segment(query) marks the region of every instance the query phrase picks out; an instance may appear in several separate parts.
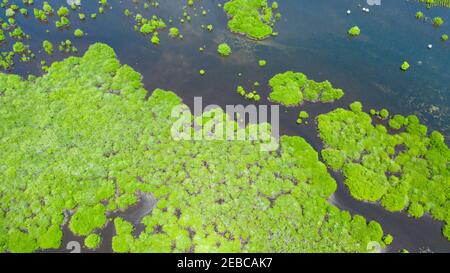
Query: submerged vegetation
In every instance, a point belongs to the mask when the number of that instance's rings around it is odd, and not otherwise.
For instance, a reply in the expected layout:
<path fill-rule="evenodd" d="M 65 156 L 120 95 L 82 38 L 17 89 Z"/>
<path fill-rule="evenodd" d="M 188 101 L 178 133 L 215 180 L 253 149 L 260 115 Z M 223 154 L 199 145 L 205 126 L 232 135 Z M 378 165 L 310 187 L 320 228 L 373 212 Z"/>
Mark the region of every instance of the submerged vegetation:
<path fill-rule="evenodd" d="M 352 196 L 360 200 L 364 200 L 373 202 L 380 201 L 382 206 L 391 211 L 401 211 L 406 209 L 411 216 L 419 217 L 428 212 L 436 219 L 446 222 L 443 233 L 450 240 L 449 232 L 450 216 L 450 201 L 448 197 L 450 189 L 450 170 L 449 166 L 450 152 L 443 135 L 436 131 L 429 134 L 426 126 L 420 123 L 416 116 L 409 116 L 395 115 L 389 119 L 388 124 L 393 133 L 381 124 L 374 125 L 371 116 L 363 112 L 361 103 L 357 102 L 350 105 L 351 110 L 340 109 L 318 116 L 318 126 L 321 137 L 325 145 L 322 155 L 327 164 L 335 171 L 341 170 L 346 178 L 345 183 L 348 187 Z"/>
<path fill-rule="evenodd" d="M 301 137 L 281 137 L 279 150 L 273 153 L 260 151 L 260 141 L 200 141 L 174 140 L 171 136 L 172 125 L 176 119 L 172 117 L 172 108 L 181 105 L 181 100 L 174 93 L 158 89 L 146 100 L 147 91 L 143 89 L 140 75 L 127 65 L 121 65 L 112 49 L 102 43 L 91 46 L 82 58 L 74 57 L 52 64 L 45 76 L 25 80 L 15 75 L 0 74 L 0 85 L 5 87 L 0 95 L 0 181 L 0 251 L 25 252 L 60 247 L 63 225 L 67 220 L 71 232 L 86 237 L 85 243 L 88 248 L 97 248 L 101 241 L 97 234 L 110 220 L 114 222 L 115 232 L 111 247 L 117 252 L 257 252 L 368 251 L 368 243 L 374 241 L 384 246 L 382 229 L 379 224 L 341 210 L 328 203 L 327 198 L 336 190 L 336 183 L 319 160 L 317 152 Z M 139 234 L 133 234 L 133 225 L 120 218 L 111 219 L 105 216 L 138 203 L 138 193 L 152 195 L 157 201 L 156 207 L 142 219 L 145 229 Z M 205 119 L 224 123 L 223 112 L 212 115 L 206 113 Z M 263 131 L 267 127 L 263 124 L 256 127 Z M 252 130 L 234 127 L 238 130 Z"/>
<path fill-rule="evenodd" d="M 287 71 L 287 72 L 275 75 L 274 77 L 269 80 L 269 85 L 272 89 L 272 92 L 268 95 L 271 101 L 280 103 L 286 106 L 294 106 L 302 104 L 304 101 L 329 103 L 339 99 L 344 95 L 343 89 L 335 89 L 329 81 L 317 82 L 313 80 L 309 80 L 303 73 L 298 73 L 291 71 Z"/>

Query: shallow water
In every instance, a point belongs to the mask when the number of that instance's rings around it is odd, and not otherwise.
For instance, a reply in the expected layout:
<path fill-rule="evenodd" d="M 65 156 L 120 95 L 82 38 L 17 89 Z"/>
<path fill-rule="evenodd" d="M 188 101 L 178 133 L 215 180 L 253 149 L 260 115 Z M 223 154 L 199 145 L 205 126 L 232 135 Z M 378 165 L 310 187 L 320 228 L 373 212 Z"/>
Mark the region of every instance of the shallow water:
<path fill-rule="evenodd" d="M 449 140 L 450 70 L 450 42 L 442 43 L 439 39 L 442 33 L 450 33 L 450 9 L 438 8 L 428 10 L 422 5 L 413 1 L 398 0 L 394 1 L 381 0 L 381 6 L 370 7 L 370 13 L 363 13 L 360 6 L 366 1 L 344 0 L 337 1 L 325 0 L 279 0 L 282 17 L 276 28 L 280 36 L 257 42 L 230 33 L 226 28 L 227 17 L 217 4 L 225 1 L 210 0 L 201 4 L 209 10 L 208 16 L 192 16 L 192 22 L 180 25 L 177 19 L 182 16 L 183 11 L 179 0 L 160 1 L 159 9 L 143 10 L 143 0 L 137 6 L 128 1 L 109 0 L 113 10 L 105 9 L 105 14 L 99 15 L 95 21 L 88 18 L 90 13 L 97 11 L 96 1 L 82 1 L 83 11 L 87 16 L 85 22 L 80 22 L 73 11 L 70 16 L 72 26 L 69 30 L 57 31 L 53 22 L 44 27 L 31 14 L 27 19 L 17 15 L 19 23 L 31 37 L 31 48 L 36 51 L 41 48 L 42 41 L 48 39 L 55 44 L 66 39 L 71 39 L 82 54 L 93 42 L 103 42 L 113 47 L 122 63 L 126 63 L 142 74 L 145 87 L 150 91 L 158 87 L 176 92 L 191 107 L 195 96 L 202 96 L 204 104 L 249 104 L 235 90 L 238 84 L 252 90 L 255 80 L 262 84 L 256 89 L 261 95 L 261 104 L 268 104 L 267 97 L 269 90 L 266 83 L 274 74 L 288 70 L 301 71 L 316 81 L 329 80 L 334 86 L 344 89 L 346 95 L 339 101 L 332 104 L 308 103 L 300 107 L 290 108 L 281 107 L 280 130 L 282 134 L 302 136 L 319 151 L 321 146 L 312 117 L 308 125 L 295 125 L 299 109 L 305 110 L 313 117 L 339 107 L 345 107 L 354 100 L 360 100 L 366 109 L 387 107 L 392 113 L 417 114 L 426 125 L 443 133 Z M 413 251 L 425 251 L 450 252 L 450 244 L 441 234 L 442 224 L 426 216 L 418 220 L 410 218 L 404 213 L 389 213 L 378 205 L 357 201 L 350 197 L 340 174 L 334 174 L 339 188 L 329 201 L 341 208 L 380 222 L 384 230 L 394 236 L 394 242 L 387 251 L 397 251 L 403 248 Z M 122 15 L 125 8 L 140 12 L 145 16 L 156 14 L 167 20 L 171 17 L 184 36 L 183 40 L 168 38 L 166 29 L 160 36 L 161 45 L 153 46 L 147 38 L 133 31 L 133 19 Z M 40 74 L 40 60 L 59 60 L 69 56 L 56 51 L 54 57 L 50 59 L 44 54 L 38 54 L 37 60 L 29 64 L 17 63 L 12 72 L 22 74 Z M 420 22 L 413 17 L 417 10 L 423 10 L 428 17 L 441 16 L 446 22 L 441 28 L 434 28 L 430 22 Z M 229 58 L 220 58 L 216 52 L 217 43 L 228 42 L 234 51 Z M 105 238 L 100 251 L 110 251 L 113 228 L 110 223 L 103 232 Z M 139 213 L 149 208 L 144 203 L 122 214 L 134 222 L 133 213 Z M 362 29 L 361 36 L 355 39 L 348 38 L 346 30 L 356 24 Z M 82 242 L 81 238 L 73 236 L 65 229 L 64 245 L 71 240 Z M 81 39 L 77 39 L 72 35 L 75 28 L 82 28 L 87 35 Z M 400 71 L 399 66 L 405 59 L 412 65 L 407 73 Z M 215 30 L 211 33 L 201 28 L 201 24 L 213 24 Z M 269 64 L 264 68 L 258 67 L 258 59 L 266 59 Z M 55 9 L 62 1 L 49 0 Z M 199 76 L 199 69 L 206 69 L 206 75 Z M 197 49 L 205 45 L 206 51 L 202 53 Z M 429 43 L 433 43 L 433 49 L 426 48 Z M 345 14 L 348 9 L 353 10 L 351 15 Z M 2 45 L 1 50 L 10 45 Z M 51 33 L 44 32 L 47 27 Z"/>

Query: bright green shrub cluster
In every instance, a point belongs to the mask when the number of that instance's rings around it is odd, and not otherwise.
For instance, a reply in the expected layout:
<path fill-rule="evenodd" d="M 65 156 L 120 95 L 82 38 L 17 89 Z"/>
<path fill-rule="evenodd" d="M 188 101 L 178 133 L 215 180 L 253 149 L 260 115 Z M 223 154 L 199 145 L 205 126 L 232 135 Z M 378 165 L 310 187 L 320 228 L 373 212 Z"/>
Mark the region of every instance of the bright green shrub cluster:
<path fill-rule="evenodd" d="M 309 80 L 305 74 L 288 71 L 287 72 L 278 74 L 269 80 L 269 85 L 272 89 L 272 91 L 269 95 L 269 100 L 280 103 L 286 106 L 294 106 L 302 104 L 305 101 L 317 102 L 318 101 L 325 103 L 332 102 L 341 98 L 345 93 L 340 89 L 335 89 L 329 81 L 317 82 L 313 80 Z"/>
<path fill-rule="evenodd" d="M 179 29 L 175 27 L 171 27 L 169 30 L 169 36 L 173 38 L 176 38 L 180 36 Z"/>
<path fill-rule="evenodd" d="M 437 26 L 441 26 L 444 22 L 445 21 L 441 18 L 443 17 L 434 17 L 433 20 L 433 25 L 439 27 Z"/>
<path fill-rule="evenodd" d="M 276 19 L 280 16 L 278 13 L 274 17 L 274 11 L 279 5 L 275 5 L 269 6 L 267 0 L 232 0 L 225 3 L 224 8 L 225 11 L 231 19 L 229 20 L 228 25 L 229 29 L 233 32 L 240 33 L 254 39 L 263 39 L 273 34 L 273 30 L 272 28 Z"/>
<path fill-rule="evenodd" d="M 174 251 L 223 252 L 294 252 L 367 251 L 367 244 L 371 241 L 382 243 L 383 233 L 380 225 L 340 210 L 327 202 L 327 198 L 336 190 L 336 183 L 319 160 L 317 152 L 302 138 L 282 136 L 279 151 L 272 153 L 260 151 L 260 141 L 202 141 L 174 140 L 170 131 L 176 119 L 171 116 L 173 107 L 181 105 L 181 100 L 173 93 L 157 89 L 145 100 L 147 92 L 142 88 L 141 75 L 126 65 L 120 65 L 112 49 L 105 45 L 95 43 L 82 58 L 71 57 L 51 65 L 46 75 L 28 81 L 14 75 L 0 74 L 0 125 L 0 195 L 0 251 L 25 252 L 58 247 L 61 242 L 61 229 L 66 217 L 70 230 L 86 237 L 86 247 L 96 248 L 100 239 L 92 233 L 107 224 L 106 215 L 138 202 L 137 193 L 152 195 L 157 201 L 156 207 L 141 221 L 147 228 L 136 237 L 131 224 L 119 218 L 114 220 L 116 234 L 111 244 L 115 252 L 169 252 Z M 218 117 L 223 123 L 225 115 L 208 115 L 201 118 L 206 123 Z M 250 132 L 252 128 L 236 129 Z M 268 126 L 259 125 L 260 130 Z"/>
<path fill-rule="evenodd" d="M 76 29 L 74 32 L 74 36 L 75 36 L 79 38 L 83 37 L 84 36 L 84 32 L 80 29 Z"/>
<path fill-rule="evenodd" d="M 79 207 L 75 213 L 72 217 L 69 226 L 70 230 L 75 234 L 80 235 L 87 235 L 96 229 L 102 227 L 106 223 L 105 208 L 102 204 L 98 204 L 93 207 Z"/>
<path fill-rule="evenodd" d="M 358 26 L 354 26 L 352 27 L 348 30 L 348 34 L 351 36 L 359 36 L 361 31 L 359 27 Z"/>
<path fill-rule="evenodd" d="M 149 20 L 141 16 L 143 15 L 137 14 L 135 17 L 136 24 L 135 29 L 139 28 L 139 32 L 145 35 L 156 32 L 157 31 L 166 28 L 166 25 L 162 19 L 157 17 L 156 15 L 152 16 Z"/>
<path fill-rule="evenodd" d="M 406 61 L 404 61 L 400 67 L 401 70 L 403 71 L 407 71 L 410 67 L 409 63 Z"/>
<path fill-rule="evenodd" d="M 421 124 L 416 116 L 407 116 L 395 115 L 389 121 L 389 126 L 398 132 L 392 134 L 388 133 L 386 127 L 381 124 L 373 125 L 371 117 L 363 111 L 360 103 L 356 102 L 351 105 L 351 111 L 339 108 L 332 112 L 318 116 L 318 123 L 320 135 L 326 146 L 322 153 L 323 158 L 333 170 L 342 170 L 346 178 L 345 182 L 355 199 L 371 201 L 381 201 L 381 205 L 391 211 L 401 211 L 407 208 L 409 214 L 415 217 L 419 217 L 428 212 L 436 219 L 444 221 L 449 225 L 450 221 L 450 171 L 449 167 L 450 151 L 445 143 L 444 136 L 435 131 L 428 135 L 426 126 Z"/>
<path fill-rule="evenodd" d="M 52 43 L 47 40 L 44 40 L 42 45 L 46 53 L 50 56 L 52 56 L 54 51 L 54 48 Z"/>
<path fill-rule="evenodd" d="M 90 249 L 95 249 L 99 247 L 101 243 L 102 239 L 98 234 L 91 234 L 86 237 L 84 242 L 87 248 L 88 247 Z"/>
<path fill-rule="evenodd" d="M 222 43 L 218 45 L 217 52 L 222 56 L 229 56 L 232 52 L 232 50 L 230 46 L 226 43 Z"/>
<path fill-rule="evenodd" d="M 446 7 L 450 7 L 450 0 L 418 0 L 419 2 L 424 3 L 426 4 L 428 8 L 430 8 L 436 6 Z"/>
<path fill-rule="evenodd" d="M 254 90 L 249 92 L 247 92 L 243 86 L 238 86 L 236 90 L 236 92 L 242 96 L 243 97 L 249 100 L 260 101 L 261 97 L 260 96 L 257 92 L 258 91 Z"/>

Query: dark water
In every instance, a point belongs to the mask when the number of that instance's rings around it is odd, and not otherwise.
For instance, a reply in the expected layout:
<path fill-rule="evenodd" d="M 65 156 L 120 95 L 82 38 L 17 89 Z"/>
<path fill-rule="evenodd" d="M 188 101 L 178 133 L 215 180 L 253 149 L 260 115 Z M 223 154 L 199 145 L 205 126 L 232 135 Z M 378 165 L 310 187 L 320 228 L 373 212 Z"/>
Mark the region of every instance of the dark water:
<path fill-rule="evenodd" d="M 381 6 L 370 7 L 370 13 L 361 12 L 361 6 L 366 2 L 359 0 L 279 0 L 282 18 L 276 26 L 278 37 L 256 42 L 230 33 L 226 28 L 227 17 L 217 5 L 226 1 L 211 0 L 200 3 L 209 11 L 207 16 L 195 16 L 193 11 L 189 12 L 192 18 L 191 23 L 180 24 L 178 20 L 183 14 L 182 5 L 187 1 L 173 0 L 160 1 L 159 9 L 143 10 L 143 1 L 136 5 L 128 1 L 109 0 L 113 8 L 107 10 L 94 21 L 89 18 L 89 14 L 97 10 L 96 1 L 82 1 L 82 11 L 87 15 L 86 22 L 80 22 L 73 11 L 70 16 L 72 26 L 70 30 L 56 31 L 53 20 L 46 26 L 38 22 L 32 15 L 28 18 L 17 17 L 25 32 L 31 35 L 30 46 L 36 51 L 41 49 L 42 40 L 47 39 L 55 44 L 66 39 L 71 39 L 82 54 L 94 41 L 106 43 L 114 48 L 121 62 L 131 66 L 143 75 L 146 88 L 150 91 L 157 87 L 174 91 L 191 107 L 195 96 L 202 96 L 204 104 L 248 104 L 243 98 L 235 92 L 236 86 L 240 84 L 252 91 L 255 80 L 262 84 L 256 89 L 262 96 L 261 104 L 268 104 L 267 97 L 269 90 L 266 83 L 274 74 L 290 70 L 301 71 L 317 81 L 329 80 L 337 87 L 344 89 L 345 97 L 334 104 L 316 104 L 310 103 L 294 108 L 281 108 L 280 129 L 282 134 L 302 136 L 318 150 L 322 147 L 313 120 L 307 125 L 298 126 L 295 122 L 300 109 L 305 110 L 313 117 L 339 107 L 345 107 L 354 100 L 360 100 L 366 109 L 387 107 L 392 113 L 416 114 L 433 130 L 439 130 L 449 139 L 450 72 L 450 43 L 441 43 L 440 36 L 444 33 L 450 34 L 450 9 L 436 8 L 429 10 L 415 1 L 393 0 L 381 0 Z M 394 242 L 388 251 L 397 251 L 403 248 L 413 251 L 423 251 L 450 252 L 450 244 L 441 234 L 442 223 L 425 216 L 417 220 L 409 217 L 404 213 L 389 213 L 378 205 L 356 201 L 350 197 L 340 174 L 334 174 L 338 184 L 338 189 L 330 201 L 342 208 L 380 222 L 386 232 L 394 236 Z M 160 34 L 161 45 L 155 46 L 146 38 L 133 30 L 133 19 L 122 15 L 125 8 L 142 13 L 146 17 L 156 14 L 167 22 L 171 17 L 183 36 L 183 40 L 169 38 L 166 31 Z M 12 72 L 22 74 L 39 74 L 39 60 L 49 58 L 39 53 L 36 61 L 25 65 L 18 63 Z M 234 53 L 228 58 L 220 58 L 216 52 L 216 46 L 222 42 L 230 43 Z M 346 32 L 352 25 L 358 25 L 362 31 L 361 36 L 355 39 L 348 38 Z M 442 16 L 446 23 L 439 28 L 434 28 L 430 21 L 433 16 Z M 420 9 L 429 17 L 426 22 L 415 20 L 414 13 Z M 72 35 L 75 28 L 82 28 L 87 35 L 81 39 L 77 39 Z M 400 71 L 399 66 L 405 60 L 411 64 L 410 70 L 405 73 Z M 215 30 L 211 33 L 201 28 L 201 24 L 213 24 Z M 258 67 L 258 59 L 266 59 L 269 64 L 264 68 Z M 101 252 L 110 249 L 110 239 L 106 238 Z M 104 235 L 114 234 L 111 223 L 104 231 Z M 67 55 L 57 52 L 52 60 L 62 59 Z M 75 238 L 65 229 L 65 242 Z M 58 7 L 63 1 L 50 0 L 53 7 Z M 199 76 L 199 69 L 205 69 L 207 73 L 203 76 Z M 202 53 L 197 49 L 205 45 L 206 51 Z M 348 9 L 352 11 L 351 15 L 345 14 Z M 431 42 L 433 49 L 426 48 Z"/>

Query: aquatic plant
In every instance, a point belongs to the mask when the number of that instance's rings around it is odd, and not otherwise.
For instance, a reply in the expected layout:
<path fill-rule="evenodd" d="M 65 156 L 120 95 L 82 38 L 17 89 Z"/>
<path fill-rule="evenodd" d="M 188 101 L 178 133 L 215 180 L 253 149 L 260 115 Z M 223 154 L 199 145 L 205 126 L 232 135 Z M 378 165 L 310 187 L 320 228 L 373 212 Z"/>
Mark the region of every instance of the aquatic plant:
<path fill-rule="evenodd" d="M 383 108 L 384 109 L 380 110 L 379 115 L 382 119 L 386 119 L 389 118 L 389 112 L 388 110 Z"/>
<path fill-rule="evenodd" d="M 418 0 L 419 2 L 424 3 L 427 5 L 427 8 L 431 8 L 435 6 L 448 7 L 450 7 L 450 1 L 448 0 Z"/>
<path fill-rule="evenodd" d="M 229 56 L 232 52 L 231 47 L 226 43 L 222 43 L 218 45 L 217 52 L 222 56 Z"/>
<path fill-rule="evenodd" d="M 297 120 L 297 124 L 302 124 L 304 119 L 305 119 L 309 118 L 309 114 L 305 111 L 301 111 L 298 116 Z"/>
<path fill-rule="evenodd" d="M 361 31 L 359 27 L 358 26 L 354 26 L 352 27 L 348 30 L 348 34 L 351 36 L 359 36 Z"/>
<path fill-rule="evenodd" d="M 390 211 L 401 211 L 406 209 L 411 216 L 419 217 L 428 212 L 436 219 L 445 221 L 447 229 L 449 224 L 450 201 L 446 193 L 449 189 L 450 171 L 448 167 L 450 152 L 443 135 L 436 131 L 428 134 L 427 127 L 421 124 L 416 116 L 407 116 L 395 115 L 389 121 L 389 126 L 397 132 L 391 133 L 381 124 L 373 125 L 371 117 L 363 111 L 361 103 L 356 102 L 351 105 L 351 111 L 340 108 L 318 117 L 318 125 L 320 136 L 325 145 L 322 155 L 325 161 L 331 168 L 344 174 L 345 182 L 352 196 L 359 200 L 375 202 L 381 201 L 381 205 Z"/>
<path fill-rule="evenodd" d="M 324 103 L 328 102 L 332 102 L 341 98 L 345 93 L 340 89 L 335 89 L 329 81 L 317 82 L 310 80 L 302 73 L 298 73 L 291 71 L 286 71 L 288 72 L 277 74 L 269 80 L 269 85 L 272 89 L 272 91 L 269 95 L 269 100 L 280 103 L 286 106 L 294 106 L 302 104 L 304 100 L 315 102 L 319 101 Z"/>
<path fill-rule="evenodd" d="M 175 38 L 180 36 L 179 29 L 175 27 L 171 27 L 169 30 L 169 37 Z"/>
<path fill-rule="evenodd" d="M 4 42 L 6 39 L 6 37 L 3 30 L 1 28 L 0 31 L 0 42 Z"/>
<path fill-rule="evenodd" d="M 333 251 L 366 252 L 368 243 L 374 241 L 384 246 L 382 229 L 379 224 L 338 209 L 326 201 L 337 187 L 324 164 L 319 161 L 317 152 L 301 137 L 281 136 L 279 149 L 274 153 L 260 151 L 262 140 L 229 141 L 223 140 L 207 141 L 175 140 L 170 132 L 177 119 L 171 116 L 173 109 L 182 105 L 181 99 L 171 92 L 157 89 L 148 97 L 141 81 L 141 75 L 128 66 L 120 64 L 111 48 L 102 44 L 95 44 L 81 57 L 71 57 L 51 65 L 44 76 L 25 80 L 16 75 L 0 74 L 0 86 L 4 86 L 0 100 L 0 180 L 4 182 L 0 186 L 0 252 L 28 252 L 61 246 L 62 226 L 66 217 L 70 231 L 86 237 L 85 245 L 92 248 L 99 241 L 95 235 L 113 218 L 115 230 L 111 248 L 116 252 L 327 252 Z M 133 234 L 133 225 L 111 213 L 135 203 L 137 195 L 152 195 L 158 201 L 152 211 L 141 220 L 145 228 L 138 236 Z M 204 113 L 201 119 L 207 128 L 212 120 L 216 126 L 229 122 L 224 112 Z M 268 123 L 243 128 L 235 127 L 238 132 L 267 131 Z"/>
<path fill-rule="evenodd" d="M 88 235 L 94 231 L 95 229 L 103 227 L 106 222 L 106 218 L 105 213 L 106 209 L 102 204 L 98 204 L 90 208 L 87 206 L 79 207 L 75 213 L 71 218 L 69 225 L 70 230 L 77 235 Z"/>
<path fill-rule="evenodd" d="M 392 235 L 388 234 L 387 235 L 383 237 L 383 241 L 385 244 L 386 245 L 390 245 L 393 241 L 394 239 Z"/>
<path fill-rule="evenodd" d="M 94 233 L 87 236 L 84 241 L 85 246 L 90 249 L 94 249 L 98 248 L 101 243 L 102 238 L 101 237 L 100 235 Z"/>
<path fill-rule="evenodd" d="M 46 53 L 50 56 L 54 55 L 53 54 L 54 48 L 52 43 L 47 40 L 44 40 L 42 45 Z"/>
<path fill-rule="evenodd" d="M 443 41 L 447 41 L 449 38 L 450 37 L 446 34 L 442 34 L 441 36 L 441 40 Z"/>
<path fill-rule="evenodd" d="M 61 17 L 59 21 L 55 21 L 55 24 L 57 28 L 61 28 L 68 27 L 70 24 L 70 20 L 66 17 Z"/>
<path fill-rule="evenodd" d="M 224 3 L 224 10 L 230 18 L 227 25 L 232 32 L 243 34 L 250 38 L 259 40 L 264 39 L 273 34 L 272 26 L 273 26 L 277 17 L 273 17 L 273 6 L 270 7 L 267 0 L 232 0 Z M 277 3 L 274 7 L 278 7 Z"/>
<path fill-rule="evenodd" d="M 15 54 L 14 51 L 11 51 L 7 52 L 2 52 L 0 56 L 0 67 L 5 70 L 9 70 L 13 65 L 14 64 L 14 60 L 13 59 Z"/>
<path fill-rule="evenodd" d="M 74 35 L 79 38 L 83 37 L 84 36 L 84 32 L 80 29 L 76 29 L 74 32 Z"/>
<path fill-rule="evenodd" d="M 441 26 L 444 22 L 445 21 L 441 18 L 443 17 L 434 17 L 433 20 L 433 25 L 437 27 Z"/>
<path fill-rule="evenodd" d="M 423 19 L 424 17 L 424 16 L 423 12 L 419 11 L 418 11 L 415 16 L 417 19 Z"/>
<path fill-rule="evenodd" d="M 238 86 L 236 90 L 236 92 L 246 99 L 256 101 L 256 102 L 260 101 L 261 98 L 259 94 L 254 90 L 250 92 L 247 92 L 242 86 Z"/>
<path fill-rule="evenodd" d="M 69 9 L 67 7 L 63 6 L 62 6 L 58 9 L 57 14 L 60 17 L 67 17 L 69 14 Z"/>
<path fill-rule="evenodd" d="M 408 62 L 404 61 L 400 67 L 401 70 L 406 71 L 410 68 L 410 66 Z"/>
<path fill-rule="evenodd" d="M 267 65 L 267 61 L 262 59 L 258 61 L 258 65 L 261 67 L 265 67 Z"/>
<path fill-rule="evenodd" d="M 160 44 L 160 41 L 158 32 L 154 32 L 151 38 L 151 42 L 152 44 L 156 44 L 156 45 Z"/>
<path fill-rule="evenodd" d="M 16 53 L 24 53 L 26 48 L 24 44 L 21 42 L 15 42 L 13 45 L 13 51 Z"/>
<path fill-rule="evenodd" d="M 48 15 L 49 15 L 53 14 L 53 10 L 54 11 L 52 7 L 48 2 L 44 1 L 43 4 L 42 10 Z"/>

